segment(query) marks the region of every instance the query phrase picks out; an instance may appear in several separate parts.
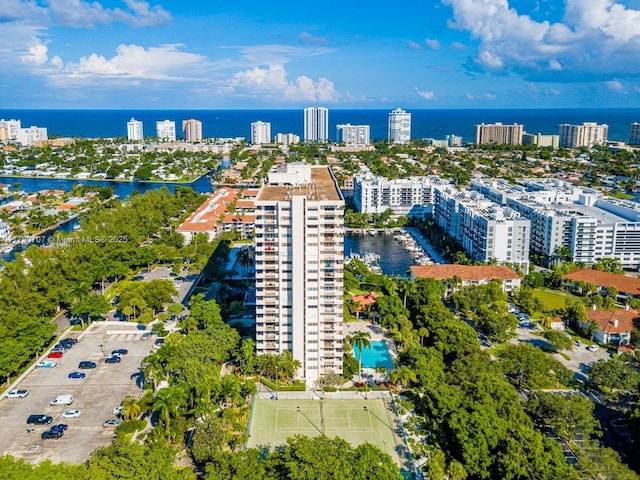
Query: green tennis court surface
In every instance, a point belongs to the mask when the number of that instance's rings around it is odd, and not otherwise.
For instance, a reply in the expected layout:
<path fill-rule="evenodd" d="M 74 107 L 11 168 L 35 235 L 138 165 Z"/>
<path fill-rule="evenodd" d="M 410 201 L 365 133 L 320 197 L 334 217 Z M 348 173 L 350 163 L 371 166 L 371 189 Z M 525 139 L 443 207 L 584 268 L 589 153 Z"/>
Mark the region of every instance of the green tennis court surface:
<path fill-rule="evenodd" d="M 256 399 L 253 404 L 249 432 L 248 447 L 265 448 L 272 449 L 285 443 L 288 438 L 298 434 L 310 436 L 325 434 L 330 437 L 340 436 L 354 446 L 367 442 L 377 445 L 380 449 L 391 456 L 403 469 L 406 456 L 403 441 L 397 434 L 398 428 L 397 419 L 391 407 L 381 399 L 324 399 L 282 399 L 276 400 Z"/>

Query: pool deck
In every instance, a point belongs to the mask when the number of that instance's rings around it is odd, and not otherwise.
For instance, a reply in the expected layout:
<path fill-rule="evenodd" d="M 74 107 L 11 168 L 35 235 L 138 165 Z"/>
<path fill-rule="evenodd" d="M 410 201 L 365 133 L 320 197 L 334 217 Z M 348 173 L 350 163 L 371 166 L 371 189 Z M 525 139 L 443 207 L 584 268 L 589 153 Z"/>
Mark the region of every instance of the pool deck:
<path fill-rule="evenodd" d="M 348 322 L 344 324 L 344 336 L 351 335 L 357 331 L 362 331 L 370 334 L 370 341 L 380 341 L 384 342 L 394 363 L 397 358 L 397 349 L 395 343 L 391 337 L 389 331 L 376 324 L 372 324 L 368 322 L 360 321 L 356 321 L 354 322 Z M 372 368 L 362 368 L 363 376 L 365 375 L 371 380 L 375 382 L 382 382 L 386 380 L 387 374 L 378 372 Z"/>

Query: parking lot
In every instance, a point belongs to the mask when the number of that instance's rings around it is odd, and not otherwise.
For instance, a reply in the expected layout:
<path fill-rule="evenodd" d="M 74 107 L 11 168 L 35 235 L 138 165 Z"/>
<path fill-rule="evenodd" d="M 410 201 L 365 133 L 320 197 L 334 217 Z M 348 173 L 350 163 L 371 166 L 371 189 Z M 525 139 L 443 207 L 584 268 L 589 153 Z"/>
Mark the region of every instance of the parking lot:
<path fill-rule="evenodd" d="M 139 366 L 153 348 L 153 338 L 141 340 L 143 331 L 134 323 L 114 322 L 99 322 L 92 325 L 78 336 L 75 331 L 70 335 L 79 338 L 79 343 L 67 351 L 54 368 L 35 368 L 19 383 L 11 388 L 27 389 L 30 393 L 24 398 L 3 398 L 0 402 L 0 451 L 34 463 L 47 459 L 56 462 L 83 463 L 95 449 L 110 444 L 114 436 L 114 429 L 103 428 L 103 421 L 114 417 L 113 410 L 128 395 L 139 397 L 142 391 L 138 383 L 142 378 Z M 41 440 L 41 434 L 49 427 L 37 425 L 26 425 L 26 419 L 31 414 L 45 414 L 53 417 L 53 424 L 62 423 L 68 424 L 68 428 L 63 437 L 57 440 Z M 51 399 L 64 394 L 70 394 L 74 396 L 73 406 L 50 406 Z M 104 360 L 116 349 L 127 349 L 129 354 L 123 355 L 120 363 L 105 364 Z M 77 418 L 63 419 L 61 415 L 66 409 L 80 409 L 82 414 Z M 79 370 L 78 366 L 80 361 L 94 361 L 97 365 L 95 369 Z M 86 378 L 78 379 L 68 378 L 70 372 L 86 372 Z"/>

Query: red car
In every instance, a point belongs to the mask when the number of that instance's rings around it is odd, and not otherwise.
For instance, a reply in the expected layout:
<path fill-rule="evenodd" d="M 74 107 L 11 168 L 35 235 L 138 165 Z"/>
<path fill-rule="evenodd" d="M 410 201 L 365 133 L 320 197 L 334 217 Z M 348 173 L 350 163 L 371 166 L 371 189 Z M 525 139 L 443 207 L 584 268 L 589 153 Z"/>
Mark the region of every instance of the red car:
<path fill-rule="evenodd" d="M 47 358 L 62 358 L 63 356 L 63 352 L 59 351 L 51 351 L 47 356 Z"/>

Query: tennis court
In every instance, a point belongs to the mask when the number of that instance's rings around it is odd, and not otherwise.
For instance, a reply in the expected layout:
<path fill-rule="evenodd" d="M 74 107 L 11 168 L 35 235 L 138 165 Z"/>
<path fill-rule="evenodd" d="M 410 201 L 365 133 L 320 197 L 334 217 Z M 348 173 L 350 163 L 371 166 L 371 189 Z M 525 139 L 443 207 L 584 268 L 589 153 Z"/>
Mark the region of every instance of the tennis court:
<path fill-rule="evenodd" d="M 285 443 L 288 438 L 298 434 L 310 436 L 325 434 L 330 437 L 340 436 L 354 446 L 367 442 L 377 445 L 381 450 L 390 455 L 401 468 L 406 468 L 406 457 L 404 443 L 397 433 L 398 429 L 397 419 L 387 400 L 381 398 L 321 399 L 255 399 L 253 404 L 249 432 L 248 447 L 267 448 L 272 449 Z"/>

